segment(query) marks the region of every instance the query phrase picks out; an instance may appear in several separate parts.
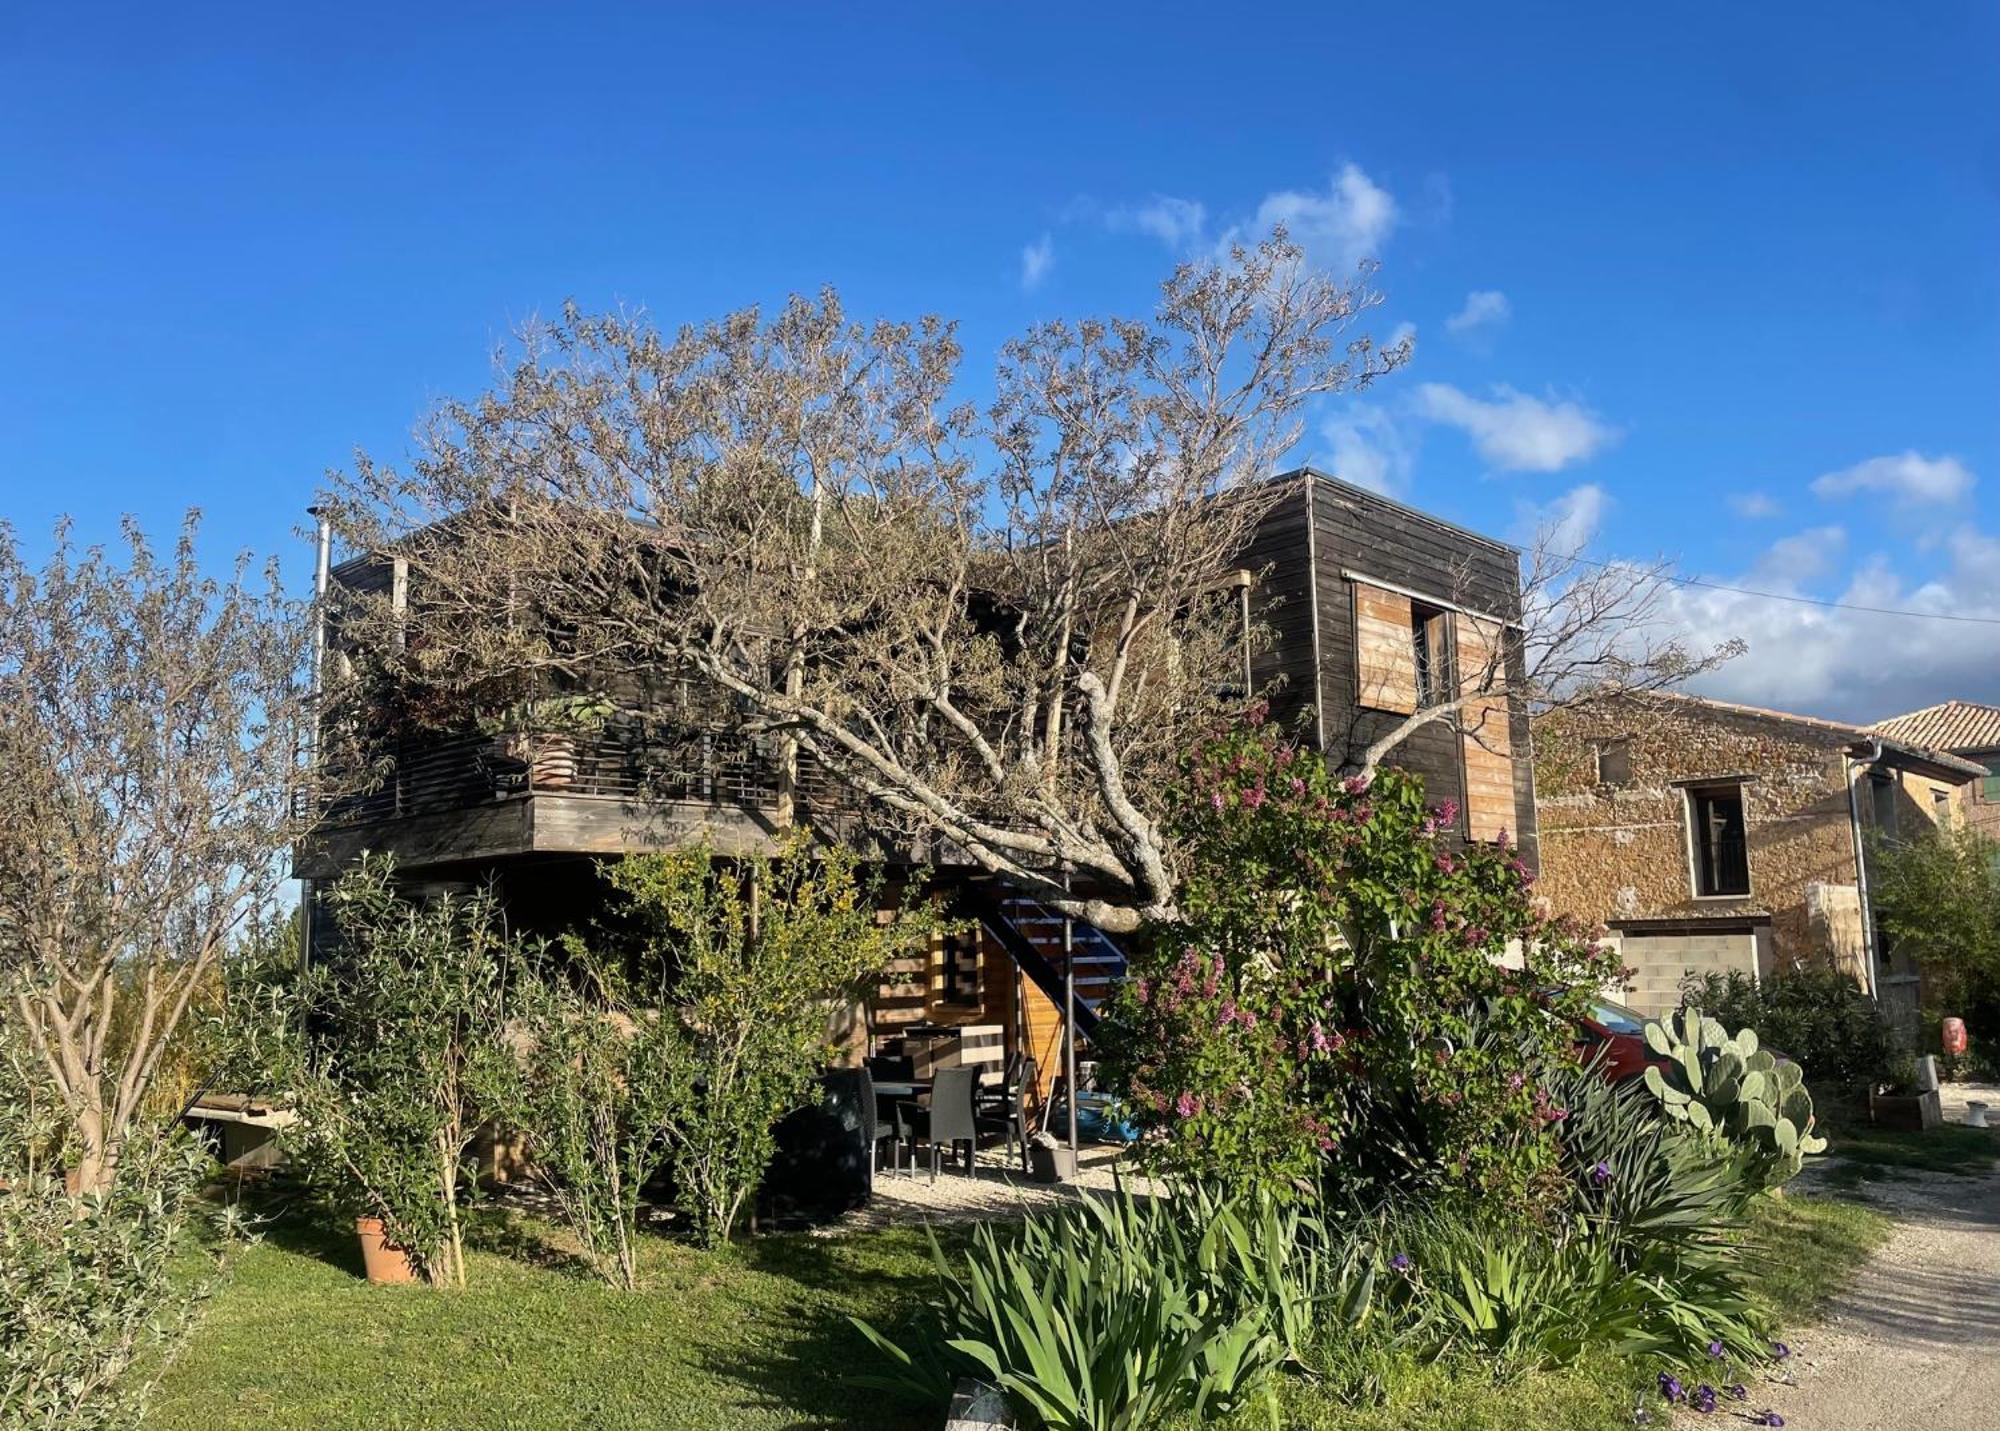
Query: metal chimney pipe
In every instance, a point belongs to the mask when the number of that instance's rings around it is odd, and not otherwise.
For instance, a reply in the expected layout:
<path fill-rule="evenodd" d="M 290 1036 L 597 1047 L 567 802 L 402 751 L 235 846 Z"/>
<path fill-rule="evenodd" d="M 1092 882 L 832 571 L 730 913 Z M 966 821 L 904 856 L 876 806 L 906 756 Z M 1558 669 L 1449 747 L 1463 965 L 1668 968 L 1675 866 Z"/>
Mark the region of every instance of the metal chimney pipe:
<path fill-rule="evenodd" d="M 305 773 L 308 797 L 312 799 L 319 755 L 319 727 L 327 640 L 326 599 L 330 584 L 332 537 L 331 513 L 316 504 L 306 510 L 316 525 L 316 553 L 310 681 L 311 699 L 308 710 L 308 723 L 304 735 Z M 299 953 L 301 969 L 309 966 L 312 953 L 313 916 L 315 900 L 315 881 L 304 878 L 301 882 L 300 939 Z"/>

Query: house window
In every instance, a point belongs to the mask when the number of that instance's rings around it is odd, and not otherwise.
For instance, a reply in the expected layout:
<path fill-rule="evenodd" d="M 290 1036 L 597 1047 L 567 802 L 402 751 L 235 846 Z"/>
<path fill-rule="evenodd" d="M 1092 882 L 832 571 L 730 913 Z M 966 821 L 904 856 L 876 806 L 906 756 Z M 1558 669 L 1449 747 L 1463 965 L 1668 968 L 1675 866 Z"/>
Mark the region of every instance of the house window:
<path fill-rule="evenodd" d="M 1448 700 L 1452 693 L 1451 651 L 1447 613 L 1412 600 L 1411 605 L 1411 639 L 1414 658 L 1417 709 L 1425 709 Z"/>
<path fill-rule="evenodd" d="M 1978 781 L 1976 799 L 1981 803 L 2000 803 L 2000 757 L 1988 756 L 1980 762 L 1986 767 L 1987 774 Z"/>
<path fill-rule="evenodd" d="M 1897 787 L 1895 781 L 1888 776 L 1876 774 L 1870 776 L 1871 809 L 1876 830 L 1884 839 L 1893 839 L 1897 834 Z"/>
<path fill-rule="evenodd" d="M 1934 788 L 1931 793 L 1932 799 L 1932 817 L 1934 822 L 1940 825 L 1948 824 L 1950 819 L 1950 792 L 1945 789 Z"/>
<path fill-rule="evenodd" d="M 980 978 L 980 951 L 977 936 L 956 930 L 944 936 L 941 953 L 942 975 L 940 1002 L 952 1005 L 978 1005 L 981 1001 Z"/>
<path fill-rule="evenodd" d="M 1598 742 L 1595 746 L 1596 783 L 1603 785 L 1624 786 L 1631 784 L 1632 771 L 1629 739 L 1622 737 Z"/>
<path fill-rule="evenodd" d="M 1742 787 L 1734 784 L 1692 789 L 1687 794 L 1691 829 L 1694 888 L 1698 898 L 1742 896 L 1750 893 L 1746 826 Z"/>

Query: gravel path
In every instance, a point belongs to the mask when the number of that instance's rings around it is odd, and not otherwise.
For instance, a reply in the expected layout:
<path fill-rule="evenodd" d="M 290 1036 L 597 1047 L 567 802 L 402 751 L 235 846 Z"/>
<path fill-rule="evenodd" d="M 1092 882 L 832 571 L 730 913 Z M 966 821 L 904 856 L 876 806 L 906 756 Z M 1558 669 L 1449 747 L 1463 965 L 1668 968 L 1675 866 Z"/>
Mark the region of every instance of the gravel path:
<path fill-rule="evenodd" d="M 1787 1382 L 1754 1388 L 1751 1405 L 1780 1411 L 1791 1431 L 1991 1431 L 2000 1426 L 2000 1172 L 1977 1178 L 1922 1175 L 1870 1184 L 1867 1197 L 1898 1217 L 1898 1227 L 1848 1291 L 1834 1301 L 1822 1325 L 1795 1334 Z M 2000 1108 L 2000 1089 L 1947 1091 L 1946 1117 L 1962 1122 L 1967 1092 Z M 1682 1417 L 1680 1425 L 1714 1424 L 1721 1417 Z"/>

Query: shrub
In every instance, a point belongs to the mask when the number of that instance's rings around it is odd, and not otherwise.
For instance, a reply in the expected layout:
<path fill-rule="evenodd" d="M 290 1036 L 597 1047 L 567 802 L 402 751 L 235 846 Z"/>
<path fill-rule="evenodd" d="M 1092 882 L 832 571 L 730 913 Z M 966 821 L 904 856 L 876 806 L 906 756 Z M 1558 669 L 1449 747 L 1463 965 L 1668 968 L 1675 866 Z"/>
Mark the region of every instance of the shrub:
<path fill-rule="evenodd" d="M 682 1100 L 684 1049 L 677 1028 L 658 1010 L 624 1008 L 621 1001 L 580 992 L 564 978 L 551 978 L 520 989 L 507 1039 L 514 1057 L 504 1061 L 494 1091 L 497 1116 L 518 1138 L 532 1175 L 547 1190 L 590 1267 L 612 1284 L 631 1290 L 637 1287 L 637 1229 L 641 1190 L 667 1160 L 665 1120 Z"/>
<path fill-rule="evenodd" d="M 791 836 L 775 858 L 752 857 L 722 865 L 703 847 L 626 858 L 606 868 L 647 932 L 646 968 L 655 972 L 674 1016 L 660 1020 L 662 1043 L 652 1050 L 663 1109 L 657 1124 L 675 1183 L 704 1245 L 726 1240 L 775 1151 L 773 1130 L 781 1117 L 802 1105 L 826 1054 L 828 1016 L 834 1000 L 853 997 L 904 948 L 927 939 L 935 923 L 921 911 L 907 910 L 889 923 L 878 918 L 874 886 L 858 879 L 856 858 L 844 849 L 816 846 L 803 830 Z"/>
<path fill-rule="evenodd" d="M 1110 1431 L 1150 1427 L 1175 1414 L 1215 1417 L 1263 1401 L 1276 1413 L 1274 1375 L 1286 1362 L 1301 1363 L 1335 1320 L 1353 1326 L 1368 1315 L 1375 1278 L 1371 1254 L 1336 1245 L 1322 1220 L 1261 1190 L 1225 1196 L 1190 1190 L 1172 1198 L 1141 1199 L 1122 1186 L 1113 1197 L 1095 1197 L 1003 1230 L 983 1223 L 959 1266 L 932 1243 L 940 1292 L 907 1350 L 857 1318 L 856 1325 L 896 1366 L 895 1374 L 863 1381 L 940 1400 L 963 1374 L 998 1385 L 1045 1425 L 1065 1431 Z"/>
<path fill-rule="evenodd" d="M 1530 900 L 1531 873 L 1504 845 L 1454 845 L 1451 811 L 1426 809 L 1419 780 L 1395 770 L 1341 780 L 1316 753 L 1288 745 L 1254 724 L 1215 735 L 1187 756 L 1175 803 L 1177 839 L 1190 853 L 1180 901 L 1185 920 L 1147 940 L 1099 1038 L 1105 1072 L 1128 1097 L 1154 1167 L 1199 1178 L 1329 1182 L 1341 1191 L 1436 1182 L 1531 1207 L 1557 1194 L 1552 1126 L 1559 1109 L 1537 1075 L 1570 1057 L 1564 1018 L 1613 968 L 1612 956 L 1569 923 L 1546 920 Z"/>
<path fill-rule="evenodd" d="M 295 1167 L 340 1216 L 381 1218 L 386 1241 L 404 1252 L 432 1285 L 464 1285 L 463 1206 L 474 1183 L 469 1151 L 485 1117 L 500 1054 L 505 970 L 517 952 L 505 933 L 497 904 L 488 893 L 419 902 L 398 890 L 390 860 L 368 857 L 326 892 L 338 938 L 315 967 L 289 982 L 253 986 L 238 1004 L 239 1037 L 254 1050 L 268 1083 L 295 1105 L 301 1119 L 290 1139 Z"/>
<path fill-rule="evenodd" d="M 1851 976 L 1822 961 L 1782 969 L 1761 981 L 1741 971 L 1690 978 L 1682 987 L 1682 1009 L 1696 1009 L 1730 1028 L 1753 1029 L 1762 1043 L 1798 1064 L 1807 1082 L 1827 1091 L 1856 1089 L 1889 1078 L 1899 1052 L 1893 1034 L 1875 1003 Z"/>
<path fill-rule="evenodd" d="M 120 1430 L 141 1421 L 149 1394 L 218 1281 L 219 1263 L 205 1273 L 193 1272 L 183 1257 L 193 1231 L 195 1199 L 209 1161 L 191 1139 L 147 1125 L 135 1126 L 122 1152 L 121 1176 L 112 1188 L 75 1197 L 66 1192 L 61 1163 L 46 1160 L 62 1143 L 51 1109 L 54 1098 L 19 1048 L 0 1046 L 0 1425 Z"/>

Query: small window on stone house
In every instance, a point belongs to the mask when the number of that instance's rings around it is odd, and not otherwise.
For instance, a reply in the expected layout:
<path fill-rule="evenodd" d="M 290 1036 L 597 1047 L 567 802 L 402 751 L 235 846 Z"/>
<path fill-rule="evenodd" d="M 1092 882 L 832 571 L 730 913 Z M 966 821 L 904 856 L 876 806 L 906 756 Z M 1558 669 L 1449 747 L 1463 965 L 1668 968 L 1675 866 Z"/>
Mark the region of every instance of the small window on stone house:
<path fill-rule="evenodd" d="M 1887 775 L 1873 774 L 1869 777 L 1872 816 L 1875 829 L 1883 839 L 1894 839 L 1897 835 L 1897 782 Z"/>
<path fill-rule="evenodd" d="M 1979 758 L 1979 762 L 1986 767 L 1987 774 L 1977 782 L 1975 798 L 1978 803 L 2000 803 L 2000 756 L 1990 754 Z"/>
<path fill-rule="evenodd" d="M 1632 777 L 1631 755 L 1629 738 L 1620 737 L 1596 742 L 1594 746 L 1596 784 L 1621 787 L 1630 785 Z"/>
<path fill-rule="evenodd" d="M 1951 792 L 1944 788 L 1934 788 L 1931 793 L 1932 803 L 1932 818 L 1935 823 L 1941 826 L 1948 824 L 1951 818 Z"/>
<path fill-rule="evenodd" d="M 1694 889 L 1696 896 L 1706 898 L 1741 896 L 1750 894 L 1746 823 L 1742 785 L 1732 784 L 1691 788 L 1687 793 Z"/>

